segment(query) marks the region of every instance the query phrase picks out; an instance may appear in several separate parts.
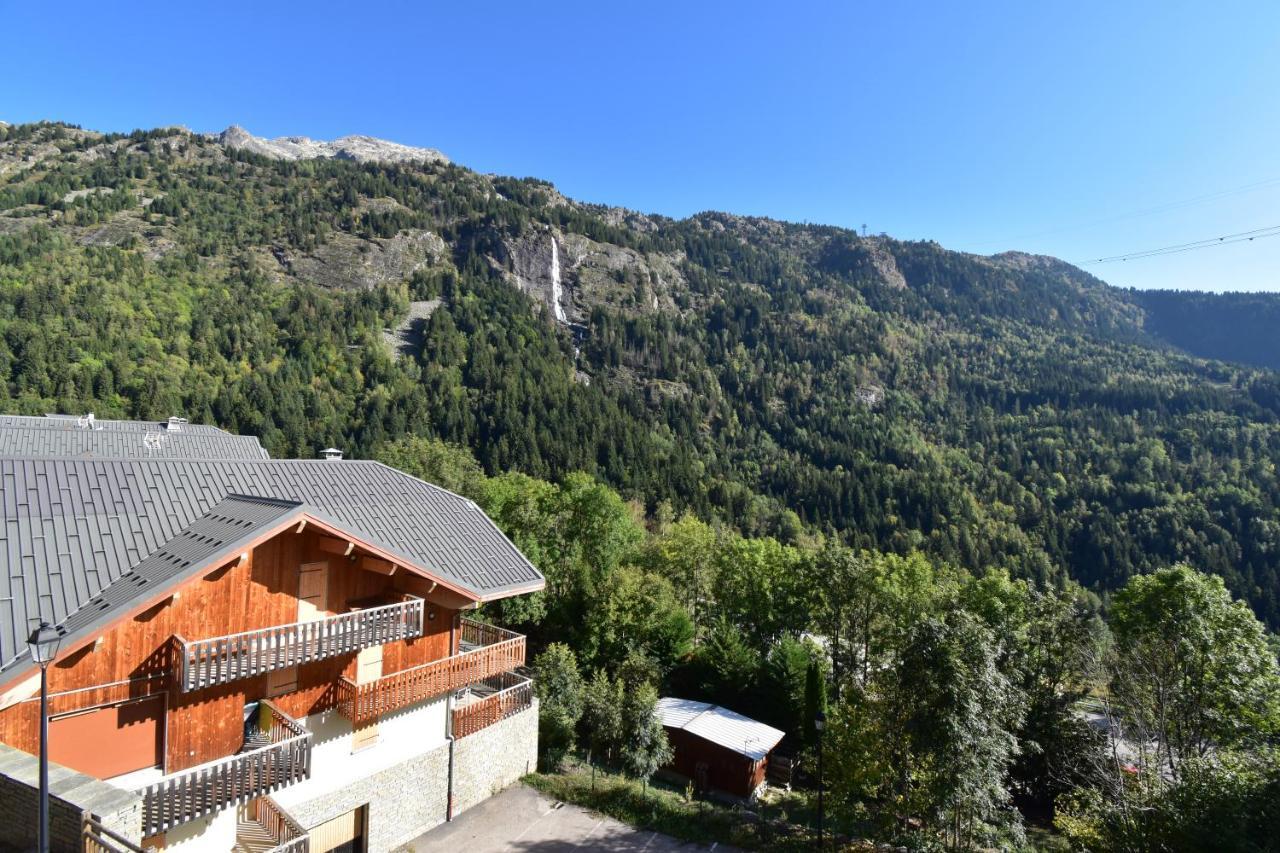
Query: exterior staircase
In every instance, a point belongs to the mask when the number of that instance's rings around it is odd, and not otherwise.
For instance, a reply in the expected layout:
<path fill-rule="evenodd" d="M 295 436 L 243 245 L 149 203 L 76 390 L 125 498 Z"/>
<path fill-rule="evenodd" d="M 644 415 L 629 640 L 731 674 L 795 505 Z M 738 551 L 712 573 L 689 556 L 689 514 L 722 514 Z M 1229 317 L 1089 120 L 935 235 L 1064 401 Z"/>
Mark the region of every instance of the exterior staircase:
<path fill-rule="evenodd" d="M 309 834 L 268 797 L 261 797 L 237 808 L 236 840 L 232 853 L 309 853 L 310 845 Z"/>
<path fill-rule="evenodd" d="M 236 842 L 233 853 L 265 853 L 277 847 L 279 841 L 259 822 L 241 810 L 237 817 Z"/>

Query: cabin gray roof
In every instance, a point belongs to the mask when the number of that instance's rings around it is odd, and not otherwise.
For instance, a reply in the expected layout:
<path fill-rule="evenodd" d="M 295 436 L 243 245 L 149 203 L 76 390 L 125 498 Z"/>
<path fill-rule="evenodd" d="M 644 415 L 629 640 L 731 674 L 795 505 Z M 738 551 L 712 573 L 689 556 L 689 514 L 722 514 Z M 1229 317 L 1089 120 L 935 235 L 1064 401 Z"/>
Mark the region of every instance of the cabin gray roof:
<path fill-rule="evenodd" d="M 672 697 L 661 697 L 654 712 L 664 727 L 682 730 L 702 739 L 740 754 L 754 761 L 761 761 L 786 736 L 783 731 L 725 708 L 708 703 Z"/>
<path fill-rule="evenodd" d="M 189 425 L 176 432 L 153 425 L 148 429 L 96 428 L 92 429 L 77 427 L 74 420 L 60 424 L 54 418 L 52 426 L 6 423 L 14 418 L 0 418 L 0 456 L 34 456 L 92 458 L 198 458 L 221 459 L 266 459 L 270 456 L 255 437 L 233 435 L 210 427 L 196 432 Z"/>
<path fill-rule="evenodd" d="M 542 588 L 543 577 L 472 501 L 373 461 L 72 459 L 68 458 L 1 458 L 0 471 L 0 672 L 26 652 L 26 637 L 42 619 L 58 625 L 160 551 L 232 495 L 298 504 L 301 511 L 485 601 Z"/>

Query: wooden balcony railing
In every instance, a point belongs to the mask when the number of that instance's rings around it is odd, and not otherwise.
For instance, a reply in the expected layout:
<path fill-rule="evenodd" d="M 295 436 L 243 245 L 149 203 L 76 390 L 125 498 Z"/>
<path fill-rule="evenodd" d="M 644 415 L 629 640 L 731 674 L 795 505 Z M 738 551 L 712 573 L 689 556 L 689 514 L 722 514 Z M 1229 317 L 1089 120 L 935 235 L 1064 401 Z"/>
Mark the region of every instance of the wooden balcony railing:
<path fill-rule="evenodd" d="M 533 682 L 529 679 L 509 672 L 487 679 L 479 685 L 473 685 L 470 700 L 464 704 L 456 705 L 452 713 L 452 732 L 455 738 L 463 738 L 531 707 L 533 698 Z"/>
<path fill-rule="evenodd" d="M 475 648 L 495 645 L 522 636 L 497 626 L 466 618 L 460 618 L 459 631 L 460 651 L 467 651 Z"/>
<path fill-rule="evenodd" d="M 183 691 L 191 691 L 304 663 L 355 652 L 367 647 L 420 636 L 423 630 L 424 601 L 409 595 L 403 602 L 368 608 L 317 620 L 255 630 L 213 638 L 190 641 L 175 636 L 180 664 L 180 684 Z"/>
<path fill-rule="evenodd" d="M 309 837 L 308 832 L 269 797 L 260 797 L 253 803 L 254 818 L 264 829 L 271 838 L 276 841 L 276 845 L 265 853 L 309 853 Z"/>
<path fill-rule="evenodd" d="M 337 691 L 337 708 L 358 728 L 381 715 L 420 701 L 451 692 L 524 665 L 526 650 L 525 637 L 506 630 L 462 619 L 463 648 L 477 646 L 451 656 L 387 675 L 370 682 L 358 685 L 344 677 L 339 680 Z M 490 641 L 486 646 L 469 642 L 468 638 Z"/>
<path fill-rule="evenodd" d="M 262 700 L 269 721 L 259 733 L 265 745 L 170 775 L 142 789 L 143 803 L 143 836 L 148 837 L 235 804 L 243 803 L 309 777 L 311 768 L 312 734 L 269 702 Z"/>

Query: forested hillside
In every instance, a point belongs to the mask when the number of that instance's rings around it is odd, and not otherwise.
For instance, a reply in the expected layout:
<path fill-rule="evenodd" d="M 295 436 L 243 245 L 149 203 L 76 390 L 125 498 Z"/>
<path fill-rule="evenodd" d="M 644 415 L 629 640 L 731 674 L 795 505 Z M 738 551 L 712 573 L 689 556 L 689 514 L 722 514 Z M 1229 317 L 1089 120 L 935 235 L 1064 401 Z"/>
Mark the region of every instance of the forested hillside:
<path fill-rule="evenodd" d="M 402 434 L 432 435 L 470 448 L 490 475 L 515 470 L 553 481 L 579 470 L 598 476 L 653 514 L 690 512 L 749 534 L 796 543 L 825 532 L 851 545 L 907 554 L 915 549 L 976 572 L 999 568 L 1036 581 L 1072 577 L 1102 594 L 1138 574 L 1183 560 L 1219 575 L 1274 628 L 1280 621 L 1280 376 L 1267 370 L 1196 358 L 1169 347 L 1266 362 L 1266 349 L 1216 350 L 1174 318 L 1182 296 L 1138 297 L 1053 259 L 1016 254 L 981 257 L 851 231 L 710 213 L 679 221 L 572 202 L 544 182 L 481 175 L 456 165 L 274 160 L 178 129 L 105 136 L 58 124 L 0 127 L 0 411 L 94 411 L 100 416 L 161 417 L 176 413 L 261 437 L 274 456 L 308 456 L 331 444 L 368 457 Z"/>
<path fill-rule="evenodd" d="M 1155 291 L 1134 291 L 1131 296 L 1147 312 L 1147 329 L 1170 343 L 1201 356 L 1280 369 L 1280 300 L 1275 293 L 1215 293 L 1159 290 Z"/>

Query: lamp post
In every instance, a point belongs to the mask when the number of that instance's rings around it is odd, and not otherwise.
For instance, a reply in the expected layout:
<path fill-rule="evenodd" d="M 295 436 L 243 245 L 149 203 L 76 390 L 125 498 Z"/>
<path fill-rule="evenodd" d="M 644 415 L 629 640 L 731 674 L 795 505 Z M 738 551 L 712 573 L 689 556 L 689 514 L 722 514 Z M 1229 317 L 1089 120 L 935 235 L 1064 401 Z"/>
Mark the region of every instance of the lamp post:
<path fill-rule="evenodd" d="M 48 708 L 47 667 L 57 654 L 61 636 L 57 629 L 45 622 L 41 622 L 40 626 L 31 634 L 28 641 L 31 657 L 41 668 L 39 784 L 38 853 L 49 853 L 48 782 Z"/>
<path fill-rule="evenodd" d="M 818 747 L 818 849 L 822 850 L 824 846 L 824 809 L 823 794 L 824 790 L 823 765 L 823 733 L 825 729 L 826 717 L 825 712 L 820 709 L 815 713 L 814 728 L 817 734 Z"/>

